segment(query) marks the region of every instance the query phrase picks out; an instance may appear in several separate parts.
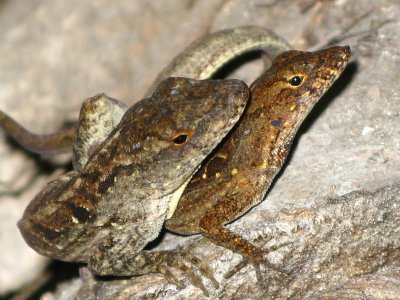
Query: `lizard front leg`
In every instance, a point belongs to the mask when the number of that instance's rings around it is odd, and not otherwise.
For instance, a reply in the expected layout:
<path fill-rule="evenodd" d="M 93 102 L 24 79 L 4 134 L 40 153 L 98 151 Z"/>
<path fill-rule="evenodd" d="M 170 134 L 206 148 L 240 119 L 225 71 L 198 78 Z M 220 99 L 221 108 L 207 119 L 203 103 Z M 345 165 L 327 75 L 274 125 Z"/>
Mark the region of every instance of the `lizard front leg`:
<path fill-rule="evenodd" d="M 232 215 L 236 215 L 241 212 L 244 212 L 254 205 L 254 200 L 256 195 L 249 190 L 244 189 L 239 191 L 232 198 L 229 194 L 214 205 L 199 222 L 199 227 L 205 237 L 206 237 L 215 244 L 231 250 L 243 256 L 243 260 L 224 277 L 229 278 L 247 264 L 251 264 L 255 269 L 258 282 L 263 286 L 263 281 L 260 268 L 260 265 L 264 265 L 271 269 L 272 269 L 281 273 L 283 272 L 276 267 L 269 263 L 265 256 L 270 249 L 262 249 L 256 246 L 241 236 L 224 227 L 225 224 L 232 220 Z M 252 186 L 250 182 L 248 186 Z"/>
<path fill-rule="evenodd" d="M 185 249 L 161 251 L 150 251 L 144 250 L 140 252 L 134 251 L 138 248 L 136 241 L 129 237 L 130 233 L 123 229 L 118 235 L 110 235 L 106 238 L 102 239 L 96 246 L 94 251 L 92 251 L 88 260 L 88 268 L 98 275 L 131 276 L 136 276 L 145 275 L 151 273 L 161 273 L 168 282 L 173 284 L 182 290 L 185 286 L 182 281 L 176 278 L 171 269 L 177 269 L 183 272 L 191 283 L 202 290 L 204 295 L 208 296 L 208 292 L 204 285 L 200 276 L 196 274 L 195 269 L 199 271 L 201 275 L 209 279 L 216 289 L 219 285 L 212 272 L 209 266 L 196 256 L 192 254 L 191 249 Z"/>

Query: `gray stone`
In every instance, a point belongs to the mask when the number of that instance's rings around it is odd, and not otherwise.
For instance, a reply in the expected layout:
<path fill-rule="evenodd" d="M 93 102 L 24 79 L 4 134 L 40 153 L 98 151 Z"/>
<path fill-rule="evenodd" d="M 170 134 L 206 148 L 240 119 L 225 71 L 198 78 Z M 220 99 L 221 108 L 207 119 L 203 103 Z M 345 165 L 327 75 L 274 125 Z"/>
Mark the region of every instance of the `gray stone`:
<path fill-rule="evenodd" d="M 175 55 L 194 39 L 207 31 L 243 25 L 258 25 L 272 29 L 287 39 L 298 49 L 320 48 L 333 41 L 340 45 L 349 44 L 353 52 L 352 64 L 315 109 L 304 125 L 295 143 L 289 160 L 263 203 L 229 226 L 262 247 L 286 244 L 268 255 L 269 260 L 290 274 L 284 276 L 268 269 L 263 269 L 267 289 L 263 294 L 256 282 L 254 269 L 247 267 L 227 281 L 222 277 L 241 259 L 238 255 L 205 241 L 195 242 L 194 251 L 199 257 L 210 263 L 220 284 L 220 289 L 216 291 L 208 281 L 203 280 L 213 298 L 272 298 L 315 299 L 356 298 L 360 295 L 376 299 L 392 299 L 399 294 L 399 259 L 400 111 L 400 87 L 398 80 L 400 69 L 400 6 L 397 0 L 333 1 L 257 1 L 236 0 L 220 1 L 114 1 L 112 5 L 104 0 L 58 2 L 42 0 L 31 1 L 29 8 L 25 7 L 25 0 L 2 1 L 0 8 L 0 107 L 35 132 L 51 132 L 60 127 L 64 121 L 76 119 L 82 99 L 103 91 L 129 104 L 139 100 L 158 72 Z M 63 172 L 59 169 L 53 174 L 43 174 L 35 159 L 13 146 L 0 135 L 0 212 L 8 212 L 0 220 L 0 273 L 0 293 L 5 293 L 40 273 L 42 260 L 25 259 L 30 251 L 20 238 L 15 223 L 26 204 L 46 181 Z M 179 291 L 158 274 L 114 281 L 97 281 L 86 274 L 77 295 L 79 299 L 105 298 L 203 299 L 202 291 L 191 286 Z M 259 61 L 230 75 L 250 82 L 260 74 L 262 65 Z M 182 238 L 168 233 L 158 249 L 177 247 L 177 243 L 188 245 L 199 237 Z M 66 289 L 64 284 L 52 297 L 57 300 Z M 74 289 L 68 289 L 71 298 L 80 286 L 74 281 Z"/>

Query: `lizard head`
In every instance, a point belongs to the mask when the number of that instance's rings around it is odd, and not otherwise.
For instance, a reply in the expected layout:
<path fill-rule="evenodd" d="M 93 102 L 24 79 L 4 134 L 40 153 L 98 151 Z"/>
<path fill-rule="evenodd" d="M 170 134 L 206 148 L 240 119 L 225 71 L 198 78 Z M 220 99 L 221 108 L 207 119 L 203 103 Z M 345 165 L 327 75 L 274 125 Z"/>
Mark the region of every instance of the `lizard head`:
<path fill-rule="evenodd" d="M 344 70 L 350 57 L 350 48 L 347 46 L 342 47 L 337 46 L 313 52 L 291 51 L 286 52 L 280 55 L 275 58 L 270 69 L 261 76 L 251 86 L 252 98 L 263 98 L 265 101 L 259 101 L 260 105 L 252 107 L 247 114 L 255 113 L 261 110 L 270 122 L 268 131 L 270 138 L 275 140 L 277 146 L 282 145 L 290 145 L 298 129 L 308 114 L 314 106 Z M 279 151 L 284 156 L 288 153 L 286 148 Z"/>
<path fill-rule="evenodd" d="M 246 84 L 238 80 L 196 80 L 174 77 L 162 81 L 152 96 L 136 104 L 125 114 L 116 133 L 120 135 L 118 151 L 123 151 L 123 156 L 134 162 L 147 177 L 149 182 L 153 179 L 156 183 L 164 186 L 173 185 L 188 179 L 205 157 L 212 151 L 238 120 L 247 102 L 249 91 Z"/>

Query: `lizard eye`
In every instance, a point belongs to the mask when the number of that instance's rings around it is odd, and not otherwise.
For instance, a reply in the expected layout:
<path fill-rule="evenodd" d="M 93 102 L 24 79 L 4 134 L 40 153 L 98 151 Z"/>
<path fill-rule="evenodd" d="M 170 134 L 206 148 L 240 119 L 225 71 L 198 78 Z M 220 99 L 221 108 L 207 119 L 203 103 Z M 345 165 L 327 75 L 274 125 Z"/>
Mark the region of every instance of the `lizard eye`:
<path fill-rule="evenodd" d="M 177 145 L 181 145 L 185 143 L 188 139 L 188 134 L 180 134 L 176 136 L 175 136 L 173 140 L 173 142 Z"/>
<path fill-rule="evenodd" d="M 304 76 L 296 75 L 289 78 L 288 83 L 292 86 L 296 87 L 301 85 L 303 82 Z"/>

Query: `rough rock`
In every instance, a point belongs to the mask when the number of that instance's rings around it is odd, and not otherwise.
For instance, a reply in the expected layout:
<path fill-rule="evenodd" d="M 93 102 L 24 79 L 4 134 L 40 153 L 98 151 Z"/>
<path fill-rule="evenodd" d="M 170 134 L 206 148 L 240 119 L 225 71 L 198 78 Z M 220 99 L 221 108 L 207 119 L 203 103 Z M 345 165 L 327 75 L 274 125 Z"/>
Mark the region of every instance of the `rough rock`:
<path fill-rule="evenodd" d="M 179 243 L 184 246 L 194 243 L 194 252 L 211 265 L 220 284 L 218 291 L 204 279 L 212 298 L 227 298 L 256 299 L 261 298 L 326 299 L 345 298 L 395 299 L 399 293 L 400 163 L 400 88 L 397 82 L 400 69 L 400 7 L 397 0 L 277 1 L 228 0 L 224 1 L 114 1 L 112 5 L 104 0 L 83 2 L 72 0 L 64 3 L 45 0 L 23 1 L 0 1 L 0 107 L 34 132 L 52 132 L 66 121 L 75 120 L 82 100 L 102 91 L 129 104 L 139 100 L 158 72 L 168 61 L 194 39 L 210 31 L 242 25 L 264 26 L 277 32 L 299 49 L 316 49 L 332 43 L 352 46 L 353 58 L 347 70 L 315 109 L 302 128 L 294 145 L 290 158 L 263 203 L 229 226 L 258 245 L 266 247 L 285 245 L 267 255 L 271 262 L 289 274 L 285 275 L 263 268 L 266 289 L 262 292 L 256 282 L 254 270 L 248 266 L 228 280 L 222 278 L 241 258 L 236 254 L 194 237 L 183 238 L 167 233 L 158 248 L 174 248 Z M 39 274 L 45 265 L 45 260 L 33 254 L 20 237 L 15 224 L 27 203 L 46 181 L 62 173 L 63 169 L 52 168 L 50 173 L 43 166 L 45 159 L 31 156 L 0 135 L 0 275 L 0 294 L 15 289 Z M 80 299 L 105 299 L 112 296 L 117 299 L 203 299 L 202 291 L 191 286 L 179 291 L 157 273 L 136 278 L 110 281 L 96 280 L 82 270 L 82 286 L 73 281 L 74 289 L 68 289 L 64 283 L 54 294 L 45 294 L 54 299 L 66 299 L 75 295 Z M 261 73 L 262 64 L 256 61 L 230 75 L 250 82 Z M 51 164 L 60 165 L 60 160 L 50 159 Z"/>

